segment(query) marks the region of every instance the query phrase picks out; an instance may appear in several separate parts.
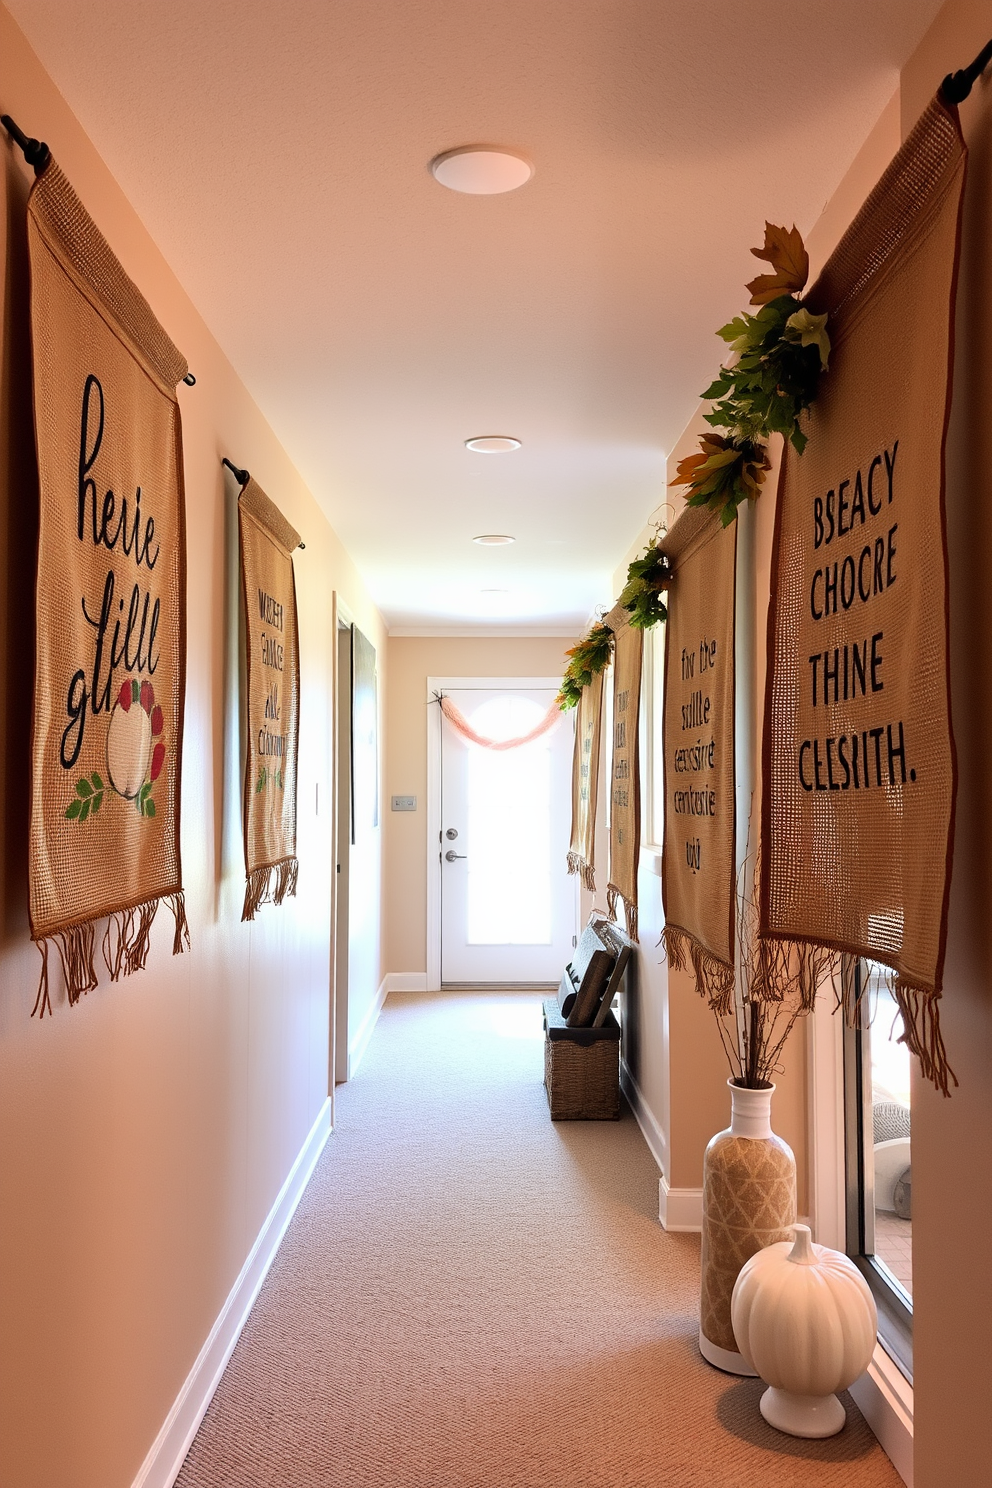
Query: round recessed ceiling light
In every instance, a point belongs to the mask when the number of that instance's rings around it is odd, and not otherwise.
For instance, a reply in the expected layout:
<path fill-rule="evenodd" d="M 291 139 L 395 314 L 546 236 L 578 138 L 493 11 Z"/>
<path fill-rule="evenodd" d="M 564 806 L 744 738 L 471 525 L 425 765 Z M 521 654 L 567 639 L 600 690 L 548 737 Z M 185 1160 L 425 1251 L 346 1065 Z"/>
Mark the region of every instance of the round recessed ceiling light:
<path fill-rule="evenodd" d="M 512 544 L 515 540 L 514 536 L 503 534 L 484 534 L 476 536 L 471 540 L 478 545 L 492 546 Z"/>
<path fill-rule="evenodd" d="M 509 593 L 509 590 L 505 588 L 485 588 L 481 590 L 481 594 L 492 595 L 504 595 Z"/>
<path fill-rule="evenodd" d="M 430 162 L 430 170 L 436 180 L 449 189 L 469 194 L 497 194 L 513 190 L 525 184 L 535 172 L 531 163 L 521 156 L 489 146 L 465 146 L 441 153 Z"/>
<path fill-rule="evenodd" d="M 478 436 L 465 440 L 465 445 L 470 451 L 485 453 L 496 453 L 512 451 L 521 447 L 521 440 L 511 436 L 488 435 L 490 436 Z"/>

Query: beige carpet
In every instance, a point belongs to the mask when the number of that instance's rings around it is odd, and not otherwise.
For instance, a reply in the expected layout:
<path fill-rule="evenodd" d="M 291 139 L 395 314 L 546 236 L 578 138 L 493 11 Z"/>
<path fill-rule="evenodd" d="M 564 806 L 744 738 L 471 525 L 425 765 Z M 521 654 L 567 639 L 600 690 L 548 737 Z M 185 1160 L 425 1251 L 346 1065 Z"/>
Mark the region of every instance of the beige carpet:
<path fill-rule="evenodd" d="M 657 1220 L 658 1173 L 634 1122 L 551 1124 L 543 1091 L 539 998 L 518 993 L 391 995 L 357 1077 L 338 1092 L 338 1121 L 177 1482 L 180 1488 L 657 1488 L 803 1488 L 899 1485 L 898 1477 L 851 1402 L 847 1430 L 824 1444 L 792 1440 L 766 1426 L 756 1409 L 761 1383 L 736 1380 L 708 1367 L 697 1354 L 698 1237 L 664 1233 Z"/>

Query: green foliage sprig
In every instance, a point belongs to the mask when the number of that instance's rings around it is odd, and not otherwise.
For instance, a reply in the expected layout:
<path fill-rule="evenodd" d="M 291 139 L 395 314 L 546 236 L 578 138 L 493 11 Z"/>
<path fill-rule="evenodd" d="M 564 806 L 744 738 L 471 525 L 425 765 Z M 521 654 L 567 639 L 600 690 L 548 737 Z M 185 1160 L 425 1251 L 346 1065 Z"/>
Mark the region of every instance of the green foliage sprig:
<path fill-rule="evenodd" d="M 667 619 L 667 608 L 663 595 L 669 584 L 669 561 L 654 541 L 650 544 L 641 558 L 635 560 L 628 566 L 627 581 L 617 603 L 630 612 L 630 625 L 634 628 L 646 630 Z"/>
<path fill-rule="evenodd" d="M 556 700 L 560 709 L 565 712 L 578 704 L 583 688 L 591 683 L 593 676 L 601 673 L 609 662 L 613 645 L 613 633 L 605 624 L 598 622 L 576 646 L 567 650 L 566 654 L 570 659 Z"/>
<path fill-rule="evenodd" d="M 702 395 L 716 403 L 704 417 L 713 427 L 727 430 L 727 436 L 707 435 L 700 440 L 701 452 L 681 460 L 674 483 L 688 486 L 688 505 L 707 505 L 719 511 L 725 526 L 735 519 L 741 501 L 756 499 L 770 465 L 763 442 L 773 433 L 781 433 L 801 455 L 808 439 L 799 420 L 817 396 L 820 374 L 828 367 L 830 343 L 826 328 L 827 316 L 811 314 L 798 297 L 809 277 L 809 260 L 799 231 L 766 223 L 764 247 L 750 251 L 770 264 L 774 272 L 759 275 L 747 285 L 757 314 L 743 312 L 716 333 L 738 354 L 734 365 L 723 369 Z"/>

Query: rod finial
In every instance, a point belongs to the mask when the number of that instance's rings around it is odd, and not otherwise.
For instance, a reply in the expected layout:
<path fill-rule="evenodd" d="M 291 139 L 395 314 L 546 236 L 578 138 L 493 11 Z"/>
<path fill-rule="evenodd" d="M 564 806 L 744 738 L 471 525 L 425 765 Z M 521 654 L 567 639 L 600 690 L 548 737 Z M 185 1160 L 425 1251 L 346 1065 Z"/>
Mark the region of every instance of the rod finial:
<path fill-rule="evenodd" d="M 41 175 L 51 157 L 51 151 L 46 143 L 28 136 L 19 128 L 11 116 L 4 114 L 0 118 L 0 122 L 22 151 L 28 164 L 34 168 L 36 175 Z"/>

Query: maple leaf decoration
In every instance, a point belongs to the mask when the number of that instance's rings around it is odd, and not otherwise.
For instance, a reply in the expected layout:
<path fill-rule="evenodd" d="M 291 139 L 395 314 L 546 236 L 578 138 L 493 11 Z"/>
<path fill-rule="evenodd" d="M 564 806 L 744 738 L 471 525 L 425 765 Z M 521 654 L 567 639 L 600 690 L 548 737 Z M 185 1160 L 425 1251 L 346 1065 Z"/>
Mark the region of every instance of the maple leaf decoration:
<path fill-rule="evenodd" d="M 797 294 L 805 287 L 809 273 L 809 260 L 801 235 L 794 225 L 790 231 L 766 222 L 764 247 L 750 250 L 754 256 L 769 263 L 775 272 L 771 274 L 761 274 L 745 286 L 751 293 L 750 304 L 757 306 L 763 306 L 783 296 Z"/>

